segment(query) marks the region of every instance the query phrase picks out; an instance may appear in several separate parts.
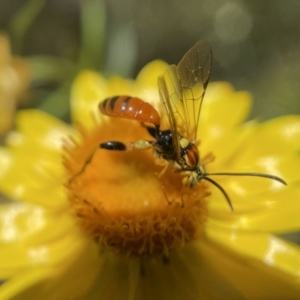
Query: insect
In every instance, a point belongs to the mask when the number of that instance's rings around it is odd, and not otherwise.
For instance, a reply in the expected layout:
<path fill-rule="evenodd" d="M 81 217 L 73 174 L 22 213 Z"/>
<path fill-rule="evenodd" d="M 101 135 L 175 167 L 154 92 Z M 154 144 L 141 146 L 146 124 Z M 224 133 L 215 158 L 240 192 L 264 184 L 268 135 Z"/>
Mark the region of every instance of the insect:
<path fill-rule="evenodd" d="M 155 139 L 151 140 L 138 140 L 127 145 L 118 141 L 107 141 L 102 143 L 90 153 L 81 170 L 71 178 L 69 182 L 82 173 L 90 162 L 97 148 L 109 150 L 120 151 L 135 149 L 153 149 L 153 153 L 156 164 L 163 166 L 163 168 L 159 175 L 161 177 L 171 163 L 174 170 L 180 172 L 183 177 L 183 186 L 190 187 L 194 187 L 200 180 L 206 180 L 218 188 L 223 194 L 232 210 L 233 206 L 228 195 L 222 186 L 210 177 L 217 175 L 265 177 L 286 184 L 284 180 L 279 177 L 273 175 L 254 172 L 239 172 L 235 173 L 231 172 L 207 173 L 200 159 L 200 155 L 196 143 L 197 134 L 202 104 L 205 93 L 210 77 L 212 62 L 212 51 L 210 45 L 205 41 L 199 41 L 184 55 L 178 65 L 170 65 L 158 80 L 158 87 L 161 104 L 163 108 L 163 113 L 162 117 L 166 118 L 168 130 L 161 130 L 161 116 L 153 106 L 139 98 L 128 96 L 117 96 L 106 99 L 99 104 L 99 109 L 102 114 L 112 117 L 125 118 L 142 122 L 150 125 L 145 126 L 150 135 Z"/>

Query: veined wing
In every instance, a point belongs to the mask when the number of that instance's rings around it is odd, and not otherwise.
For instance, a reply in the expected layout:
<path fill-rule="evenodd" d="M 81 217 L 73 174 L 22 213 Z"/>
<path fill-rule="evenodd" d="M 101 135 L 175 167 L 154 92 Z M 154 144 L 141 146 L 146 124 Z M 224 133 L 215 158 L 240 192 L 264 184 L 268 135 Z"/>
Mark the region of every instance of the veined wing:
<path fill-rule="evenodd" d="M 164 119 L 167 120 L 167 124 L 172 133 L 172 141 L 177 160 L 177 162 L 181 162 L 181 155 L 179 142 L 179 138 L 177 129 L 177 125 L 173 111 L 173 108 L 170 100 L 170 96 L 168 86 L 165 75 L 161 76 L 163 77 L 158 77 L 158 86 L 160 99 L 164 110 Z M 170 70 L 177 67 L 174 65 L 170 65 L 164 74 Z"/>
<path fill-rule="evenodd" d="M 173 136 L 173 140 L 175 151 L 180 151 L 178 138 L 178 134 L 193 142 L 196 139 L 202 103 L 210 76 L 212 60 L 212 53 L 210 45 L 205 41 L 199 41 L 184 55 L 178 66 L 174 65 L 170 65 L 159 80 L 159 86 L 160 94 L 163 94 L 162 102 Z"/>

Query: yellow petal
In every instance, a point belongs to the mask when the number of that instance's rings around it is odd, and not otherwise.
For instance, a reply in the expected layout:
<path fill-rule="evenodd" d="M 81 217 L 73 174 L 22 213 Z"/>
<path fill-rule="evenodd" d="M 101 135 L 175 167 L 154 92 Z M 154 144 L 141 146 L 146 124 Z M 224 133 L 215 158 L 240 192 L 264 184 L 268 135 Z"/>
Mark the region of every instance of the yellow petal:
<path fill-rule="evenodd" d="M 112 76 L 108 81 L 108 91 L 106 96 L 105 94 L 105 98 L 113 96 L 123 95 L 136 96 L 135 92 L 134 91 L 134 82 L 129 80 L 126 80 L 121 77 L 117 76 Z M 99 101 L 100 102 L 105 99 L 104 98 Z"/>
<path fill-rule="evenodd" d="M 7 167 L 0 172 L 0 190 L 10 198 L 42 205 L 50 209 L 60 209 L 65 208 L 67 204 L 65 190 L 62 184 L 62 168 L 54 162 L 60 161 L 60 157 L 56 160 L 48 160 L 49 156 L 41 157 L 24 156 L 24 152 L 20 151 L 15 152 L 11 151 L 5 158 L 3 149 L 0 149 L 0 161 L 6 161 Z M 52 191 L 48 193 L 44 191 Z"/>
<path fill-rule="evenodd" d="M 237 157 L 230 165 L 228 164 L 226 168 L 228 171 L 243 172 L 255 172 L 279 176 L 283 179 L 289 184 L 300 181 L 300 175 L 298 171 L 300 167 L 300 156 L 295 154 L 287 154 L 279 156 L 273 155 L 272 154 L 263 156 L 253 153 L 248 153 L 249 155 L 242 157 Z M 238 189 L 247 189 L 247 184 L 249 191 L 257 193 L 257 192 L 272 188 L 280 188 L 284 186 L 274 180 L 269 179 L 265 179 L 257 177 L 251 179 L 246 177 L 242 178 L 235 177 L 234 179 L 230 179 L 232 185 L 236 185 Z M 251 188 L 251 185 L 255 187 L 256 188 Z"/>
<path fill-rule="evenodd" d="M 252 148 L 255 148 L 255 153 L 260 155 L 271 154 L 280 154 L 288 152 L 294 152 L 299 150 L 300 146 L 300 116 L 285 116 L 276 118 L 267 122 L 261 124 L 258 129 L 253 136 L 248 142 L 247 147 L 248 151 L 253 151 Z"/>
<path fill-rule="evenodd" d="M 76 78 L 73 83 L 71 90 L 71 109 L 72 119 L 75 124 L 78 123 L 88 129 L 93 127 L 95 124 L 94 117 L 96 120 L 99 113 L 98 106 L 99 102 L 106 98 L 108 95 L 108 91 L 107 82 L 105 78 L 98 73 L 91 71 L 82 71 Z"/>
<path fill-rule="evenodd" d="M 236 162 L 244 164 L 240 160 L 246 161 L 250 159 L 251 160 L 257 156 L 259 160 L 261 157 L 274 156 L 279 156 L 284 155 L 287 153 L 294 153 L 299 150 L 300 128 L 300 118 L 295 116 L 286 116 L 269 121 L 258 126 L 248 138 L 239 150 L 239 154 L 236 158 Z"/>
<path fill-rule="evenodd" d="M 137 265 L 131 268 L 132 260 L 128 261 L 123 257 L 112 257 L 106 260 L 91 292 L 89 299 L 95 299 L 101 295 L 103 299 L 139 299 L 148 300 L 155 299 L 159 300 L 170 299 L 176 300 L 187 299 L 217 299 L 221 300 L 228 299 L 297 299 L 300 289 L 296 276 L 286 274 L 250 257 L 246 257 L 227 249 L 221 244 L 212 241 L 203 237 L 203 238 L 171 253 L 168 262 L 164 262 L 159 259 L 155 260 L 144 259 L 142 269 L 144 276 L 140 277 L 134 297 L 129 297 L 130 293 L 129 286 L 130 279 L 136 271 Z"/>
<path fill-rule="evenodd" d="M 249 112 L 251 103 L 251 97 L 249 93 L 240 91 L 240 92 L 232 91 L 232 87 L 226 83 L 213 83 L 211 93 L 209 90 L 203 101 L 199 125 L 198 139 L 202 141 L 209 142 L 220 138 L 230 129 L 244 121 Z"/>
<path fill-rule="evenodd" d="M 1 149 L 0 154 L 0 160 L 5 163 L 6 167 L 3 168 L 0 173 L 0 187 L 3 193 L 12 198 L 42 205 L 49 208 L 66 207 L 66 197 L 64 187 L 62 186 L 63 178 L 63 168 L 57 162 L 61 162 L 61 156 L 57 153 L 45 152 L 42 150 L 38 151 L 40 147 L 29 147 L 30 145 L 27 147 L 15 147 L 9 152 L 4 149 Z M 52 192 L 50 193 L 45 193 L 45 188 Z M 36 149 L 30 153 L 30 149 Z"/>
<path fill-rule="evenodd" d="M 235 159 L 236 156 L 239 151 L 241 145 L 246 142 L 249 136 L 255 127 L 255 122 L 250 122 L 241 128 L 233 130 L 228 130 L 222 135 L 219 138 L 210 140 L 205 138 L 201 139 L 200 144 L 200 153 L 202 157 L 206 154 L 212 151 L 215 157 L 214 161 L 206 166 L 208 172 L 221 172 L 227 170 L 227 165 L 232 163 L 230 162 Z"/>
<path fill-rule="evenodd" d="M 200 249 L 203 254 L 211 258 L 207 263 L 218 272 L 219 276 L 226 278 L 230 286 L 240 291 L 245 299 L 297 299 L 300 293 L 299 274 L 300 259 L 298 247 L 294 247 L 274 237 L 266 235 L 252 234 L 233 232 L 222 233 L 219 229 L 216 234 L 210 231 L 208 235 L 213 241 L 200 243 Z"/>
<path fill-rule="evenodd" d="M 207 234 L 209 238 L 218 243 L 225 245 L 234 251 L 257 260 L 263 262 L 273 268 L 291 276 L 299 276 L 300 272 L 300 247 L 284 241 L 276 237 L 266 233 L 258 232 L 244 231 L 239 229 L 223 230 L 220 227 L 211 225 L 207 230 Z"/>
<path fill-rule="evenodd" d="M 46 265 L 39 267 L 32 267 L 19 273 L 19 274 L 6 282 L 1 286 L 0 293 L 0 298 L 3 299 L 71 299 L 76 299 L 85 295 L 88 289 L 90 288 L 101 265 L 101 261 L 96 247 L 86 247 L 74 255 L 71 260 L 66 257 L 66 261 L 53 267 Z"/>
<path fill-rule="evenodd" d="M 147 258 L 143 259 L 142 264 L 134 258 L 129 260 L 122 256 L 115 256 L 107 254 L 107 257 L 91 291 L 87 298 L 90 299 L 99 299 L 100 294 L 102 299 L 137 299 L 150 300 L 154 299 L 161 300 L 169 299 L 176 300 L 187 299 L 185 300 L 199 299 L 242 299 L 234 288 L 228 288 L 228 284 L 217 274 L 207 267 L 206 260 L 196 248 L 190 244 L 178 251 L 174 251 L 170 254 L 169 261 L 164 261 L 159 258 L 155 259 Z M 134 281 L 136 274 L 138 274 L 138 280 Z M 214 288 L 217 284 L 218 289 Z"/>
<path fill-rule="evenodd" d="M 12 166 L 13 162 L 13 158 L 10 152 L 7 148 L 3 147 L 0 147 L 0 166 L 1 164 L 0 173 L 0 183 L 1 185 L 1 180 L 9 170 Z"/>
<path fill-rule="evenodd" d="M 264 203 L 264 206 L 261 206 L 258 210 L 257 207 L 252 211 L 245 211 L 244 213 L 239 210 L 239 205 L 234 212 L 225 213 L 220 211 L 212 210 L 210 215 L 211 219 L 211 222 L 216 222 L 220 226 L 233 229 L 236 228 L 251 230 L 256 230 L 260 231 L 282 233 L 296 231 L 300 229 L 300 220 L 299 216 L 300 206 L 300 191 L 299 187 L 292 186 L 281 190 L 274 190 L 260 195 L 260 202 Z"/>
<path fill-rule="evenodd" d="M 50 212 L 49 210 L 42 207 L 17 202 L 15 203 L 5 203 L 0 205 L 0 224 L 2 233 L 0 236 L 1 244 L 3 245 L 9 246 L 22 241 L 32 245 L 35 244 L 42 243 L 57 238 L 66 234 L 72 229 L 74 230 L 74 219 L 70 215 L 63 212 Z"/>
<path fill-rule="evenodd" d="M 251 211 L 255 211 L 266 208 L 271 200 L 272 202 L 272 191 L 284 191 L 287 187 L 279 182 L 270 179 L 250 176 L 247 178 L 243 176 L 209 176 L 212 178 L 221 186 L 223 187 L 231 201 L 235 211 L 238 213 L 250 213 Z M 224 211 L 229 213 L 228 205 L 224 196 L 218 188 L 211 186 L 212 195 L 209 199 L 210 207 L 210 211 Z M 267 197 L 267 193 L 269 193 Z"/>
<path fill-rule="evenodd" d="M 159 60 L 154 60 L 145 66 L 139 73 L 136 79 L 136 83 L 139 87 L 144 89 L 151 88 L 157 88 L 157 81 L 159 76 L 162 76 L 163 72 L 167 69 L 168 65 L 168 64 L 163 61 Z"/>
<path fill-rule="evenodd" d="M 65 123 L 41 111 L 35 110 L 23 110 L 18 113 L 16 117 L 16 121 L 18 130 L 22 135 L 12 135 L 8 140 L 9 145 L 22 145 L 22 142 L 26 139 L 30 140 L 42 147 L 47 151 L 53 151 L 61 153 L 61 149 L 63 144 L 63 139 L 75 134 L 75 130 L 71 127 Z M 34 152 L 33 148 L 30 152 Z"/>
<path fill-rule="evenodd" d="M 1 299 L 30 299 L 30 294 L 31 296 L 30 289 L 38 286 L 40 282 L 47 282 L 52 275 L 52 270 L 44 268 L 32 268 L 20 275 L 6 281 L 1 287 L 0 291 L 0 295 Z"/>
<path fill-rule="evenodd" d="M 43 265 L 51 265 L 59 263 L 74 255 L 82 246 L 83 242 L 82 237 L 74 223 L 73 219 L 70 215 L 63 213 L 52 213 L 40 207 L 19 203 L 17 204 L 9 204 L 0 206 L 0 221 L 1 231 L 0 266 L 1 278 L 10 276 L 27 267 Z"/>
<path fill-rule="evenodd" d="M 162 109 L 160 101 L 157 80 L 158 82 L 158 77 L 162 75 L 169 65 L 163 61 L 159 60 L 155 60 L 146 65 L 139 73 L 137 77 L 135 82 L 135 86 L 137 90 L 137 96 L 144 100 L 146 102 L 150 103 L 159 111 L 163 110 Z"/>
<path fill-rule="evenodd" d="M 61 164 L 63 139 L 72 134 L 74 137 L 73 130 L 69 126 L 58 120 L 48 115 L 38 111 L 32 110 L 28 110 L 18 113 L 17 120 L 21 133 L 11 133 L 6 141 L 12 150 L 8 152 L 3 148 L 0 152 L 0 159 L 5 167 L 0 170 L 0 187 L 4 193 L 10 197 L 50 207 L 65 206 L 66 195 L 62 185 L 63 175 L 63 168 Z M 45 187 L 52 191 L 52 193 L 45 193 Z"/>

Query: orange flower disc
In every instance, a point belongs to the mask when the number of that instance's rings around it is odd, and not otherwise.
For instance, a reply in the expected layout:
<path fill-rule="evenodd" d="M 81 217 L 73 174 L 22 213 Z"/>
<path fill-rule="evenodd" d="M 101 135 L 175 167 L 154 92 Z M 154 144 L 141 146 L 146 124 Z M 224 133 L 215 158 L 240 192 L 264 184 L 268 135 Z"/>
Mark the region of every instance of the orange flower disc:
<path fill-rule="evenodd" d="M 69 192 L 69 199 L 73 210 L 78 219 L 78 223 L 95 241 L 116 253 L 121 253 L 135 256 L 168 254 L 170 249 L 183 245 L 187 242 L 196 238 L 202 229 L 207 215 L 206 198 L 209 194 L 206 185 L 202 182 L 193 188 L 182 188 L 182 176 L 178 173 L 173 172 L 171 166 L 162 177 L 158 178 L 161 167 L 156 166 L 150 150 L 112 151 L 97 149 L 88 164 L 84 165 L 97 145 L 103 142 L 114 140 L 126 143 L 143 138 L 151 140 L 144 128 L 138 122 L 111 118 L 107 123 L 95 126 L 93 132 L 87 132 L 80 128 L 82 143 L 69 143 L 66 147 L 66 156 L 64 160 L 67 176 L 67 182 L 66 186 Z"/>

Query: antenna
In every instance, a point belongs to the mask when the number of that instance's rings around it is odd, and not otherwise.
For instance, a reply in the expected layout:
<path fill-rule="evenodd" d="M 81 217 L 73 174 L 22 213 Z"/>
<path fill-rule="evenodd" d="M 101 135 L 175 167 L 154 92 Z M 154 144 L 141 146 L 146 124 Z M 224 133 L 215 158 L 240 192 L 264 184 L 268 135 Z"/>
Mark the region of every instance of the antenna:
<path fill-rule="evenodd" d="M 208 177 L 203 177 L 202 179 L 206 180 L 213 184 L 214 185 L 222 192 L 226 199 L 231 210 L 233 211 L 234 209 L 230 199 L 228 195 L 221 185 L 220 185 L 215 181 Z"/>
<path fill-rule="evenodd" d="M 252 172 L 220 172 L 216 173 L 205 173 L 203 174 L 204 176 L 200 178 L 203 179 L 211 183 L 217 187 L 222 193 L 226 199 L 231 210 L 233 211 L 234 209 L 230 199 L 224 188 L 215 181 L 208 177 L 206 176 L 215 176 L 213 175 L 222 176 L 244 176 L 261 177 L 270 179 L 275 180 L 285 185 L 287 185 L 287 183 L 281 178 L 277 176 L 268 174 Z"/>
<path fill-rule="evenodd" d="M 268 174 L 252 172 L 219 172 L 215 173 L 207 173 L 204 175 L 208 176 L 215 175 L 236 176 L 245 176 L 260 177 L 267 178 L 278 181 L 279 182 L 285 185 L 287 185 L 287 183 L 281 178 L 277 176 Z"/>

